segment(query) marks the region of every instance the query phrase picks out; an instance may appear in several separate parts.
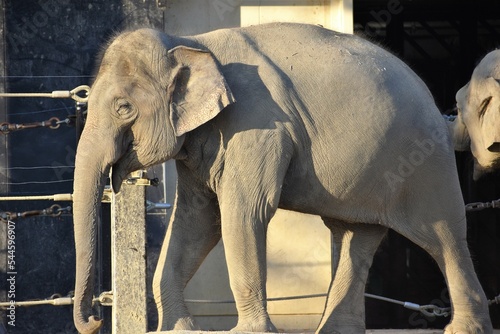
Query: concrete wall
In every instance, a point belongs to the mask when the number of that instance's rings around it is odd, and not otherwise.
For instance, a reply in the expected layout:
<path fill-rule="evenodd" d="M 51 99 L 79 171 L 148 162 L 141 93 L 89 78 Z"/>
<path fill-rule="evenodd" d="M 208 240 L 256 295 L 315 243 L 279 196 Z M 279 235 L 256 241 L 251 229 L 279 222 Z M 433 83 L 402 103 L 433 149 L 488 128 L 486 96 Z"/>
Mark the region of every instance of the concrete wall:
<path fill-rule="evenodd" d="M 173 0 L 167 2 L 167 7 L 165 13 L 165 30 L 169 33 L 183 35 L 196 34 L 222 28 L 245 26 L 280 21 L 316 24 L 335 30 L 352 33 L 353 27 L 352 0 L 268 0 L 264 1 L 250 0 L 197 0 Z"/>
<path fill-rule="evenodd" d="M 300 0 L 296 1 L 282 0 L 262 1 L 230 0 L 201 1 L 197 0 L 169 0 L 165 13 L 165 31 L 172 34 L 189 35 L 226 27 L 246 26 L 276 21 L 298 22 L 315 24 L 341 31 L 352 32 L 352 1 L 338 1 Z M 331 274 L 331 247 L 329 231 L 318 217 L 279 210 L 270 225 L 268 233 L 268 280 L 267 285 L 269 298 L 326 293 L 330 282 Z M 186 299 L 207 300 L 229 300 L 233 298 L 229 286 L 227 270 L 222 243 L 218 245 L 210 254 L 188 286 L 185 295 Z M 314 330 L 319 322 L 324 307 L 325 297 L 307 299 L 269 302 L 268 307 L 272 320 L 280 330 Z M 189 303 L 189 307 L 204 329 L 220 330 L 229 329 L 237 323 L 235 304 Z M 172 163 L 167 163 L 165 180 L 169 180 L 170 188 L 174 187 L 175 169 Z M 171 203 L 173 198 L 167 198 Z"/>

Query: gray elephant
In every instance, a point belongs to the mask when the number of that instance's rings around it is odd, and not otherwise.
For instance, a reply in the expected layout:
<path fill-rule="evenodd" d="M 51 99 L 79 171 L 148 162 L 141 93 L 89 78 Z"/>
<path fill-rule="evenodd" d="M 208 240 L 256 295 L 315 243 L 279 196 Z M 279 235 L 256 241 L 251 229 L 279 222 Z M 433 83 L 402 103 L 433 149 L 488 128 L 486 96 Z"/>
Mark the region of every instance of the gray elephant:
<path fill-rule="evenodd" d="M 266 332 L 275 331 L 266 308 L 266 233 L 269 221 L 278 207 L 321 216 L 332 232 L 337 245 L 336 266 L 318 333 L 364 333 L 364 288 L 373 255 L 388 228 L 395 230 L 426 250 L 438 263 L 448 283 L 454 315 L 445 333 L 492 333 L 487 301 L 474 271 L 466 241 L 466 217 L 457 175 L 453 149 L 447 127 L 425 85 L 405 64 L 384 50 L 358 37 L 334 32 L 315 26 L 292 24 L 271 24 L 238 29 L 227 29 L 190 37 L 175 37 L 147 29 L 123 33 L 111 42 L 104 55 L 89 97 L 87 121 L 77 149 L 74 189 L 74 221 L 77 262 L 74 315 L 76 326 L 81 333 L 95 333 L 101 322 L 90 313 L 95 267 L 96 216 L 105 183 L 110 170 L 113 189 L 119 191 L 121 182 L 132 171 L 175 158 L 178 178 L 175 206 L 161 254 L 166 260 L 156 270 L 153 287 L 159 314 L 159 330 L 198 328 L 183 300 L 183 289 L 212 248 L 223 238 L 231 287 L 236 303 L 238 322 L 234 330 Z"/>
<path fill-rule="evenodd" d="M 461 151 L 470 149 L 474 157 L 474 176 L 476 180 L 486 173 L 500 168 L 500 50 L 495 50 L 485 56 L 475 69 L 469 82 L 457 92 L 456 97 L 458 113 L 457 118 L 451 125 L 455 149 Z"/>

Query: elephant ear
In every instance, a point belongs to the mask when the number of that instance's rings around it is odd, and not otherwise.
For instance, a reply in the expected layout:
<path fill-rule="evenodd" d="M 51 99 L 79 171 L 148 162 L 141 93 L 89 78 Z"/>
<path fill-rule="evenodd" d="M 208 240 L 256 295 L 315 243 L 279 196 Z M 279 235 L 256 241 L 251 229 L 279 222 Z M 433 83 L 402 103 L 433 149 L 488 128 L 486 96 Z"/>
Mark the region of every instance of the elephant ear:
<path fill-rule="evenodd" d="M 182 46 L 178 46 L 168 51 L 168 62 L 172 71 L 168 84 L 167 93 L 170 104 L 170 120 L 176 136 L 180 136 L 196 128 L 212 119 L 227 106 L 235 102 L 235 100 L 229 88 L 225 79 L 219 69 L 216 62 L 211 53 L 201 50 Z"/>

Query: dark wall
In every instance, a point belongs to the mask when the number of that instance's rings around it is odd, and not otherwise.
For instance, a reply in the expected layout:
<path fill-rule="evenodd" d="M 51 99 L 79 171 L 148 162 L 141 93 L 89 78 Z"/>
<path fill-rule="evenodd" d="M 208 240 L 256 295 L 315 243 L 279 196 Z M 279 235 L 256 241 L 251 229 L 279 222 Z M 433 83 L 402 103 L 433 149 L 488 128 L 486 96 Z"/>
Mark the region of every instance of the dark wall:
<path fill-rule="evenodd" d="M 139 26 L 162 27 L 163 13 L 156 6 L 156 0 L 105 0 L 83 1 L 57 0 L 3 0 L 5 22 L 2 37 L 2 51 L 5 55 L 5 64 L 1 64 L 6 73 L 0 82 L 4 82 L 6 92 L 50 92 L 54 90 L 70 90 L 80 85 L 91 83 L 95 65 L 94 61 L 101 47 L 115 33 L 125 29 Z M 52 130 L 44 128 L 14 132 L 8 135 L 8 147 L 6 147 L 4 135 L 0 134 L 0 157 L 4 158 L 1 173 L 0 188 L 2 196 L 71 193 L 76 145 L 76 130 L 74 126 L 62 125 L 58 130 Z M 74 248 L 72 218 L 69 214 L 57 218 L 39 217 L 16 220 L 16 301 L 43 299 L 57 293 L 66 296 L 74 287 Z M 17 309 L 15 327 L 10 326 L 2 319 L 9 333 L 75 333 L 72 317 L 72 307 L 37 306 Z M 27 123 L 43 121 L 55 116 L 62 120 L 75 114 L 75 102 L 69 99 L 7 99 L 8 105 L 4 112 L 0 112 L 0 122 Z M 2 201 L 0 205 L 0 211 L 22 212 L 47 208 L 55 202 L 35 201 Z M 100 287 L 103 291 L 110 288 L 107 277 L 101 277 Z M 0 282 L 6 282 L 5 269 L 0 276 Z M 60 202 L 61 206 L 72 205 L 67 202 Z M 5 290 L 6 284 L 1 283 L 0 288 Z M 104 273 L 110 268 L 103 268 Z"/>

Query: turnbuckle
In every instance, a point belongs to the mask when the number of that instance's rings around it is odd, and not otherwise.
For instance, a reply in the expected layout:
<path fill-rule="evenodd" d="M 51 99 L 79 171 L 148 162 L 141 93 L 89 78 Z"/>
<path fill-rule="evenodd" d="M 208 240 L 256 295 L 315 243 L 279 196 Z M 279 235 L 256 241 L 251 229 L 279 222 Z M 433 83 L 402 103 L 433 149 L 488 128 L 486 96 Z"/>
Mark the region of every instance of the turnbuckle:
<path fill-rule="evenodd" d="M 55 204 L 50 207 L 42 210 L 34 210 L 22 212 L 2 212 L 0 215 L 0 221 L 6 222 L 20 218 L 24 218 L 36 216 L 43 216 L 58 217 L 62 215 L 62 213 L 67 213 L 71 212 L 71 206 L 63 208 L 59 204 Z"/>
<path fill-rule="evenodd" d="M 74 123 L 75 116 L 70 115 L 65 120 L 61 120 L 57 117 L 52 117 L 45 121 L 37 122 L 22 124 L 6 123 L 6 122 L 0 124 L 0 132 L 6 135 L 12 132 L 17 131 L 42 127 L 48 128 L 52 130 L 58 129 L 61 124 L 72 125 L 70 124 Z"/>

